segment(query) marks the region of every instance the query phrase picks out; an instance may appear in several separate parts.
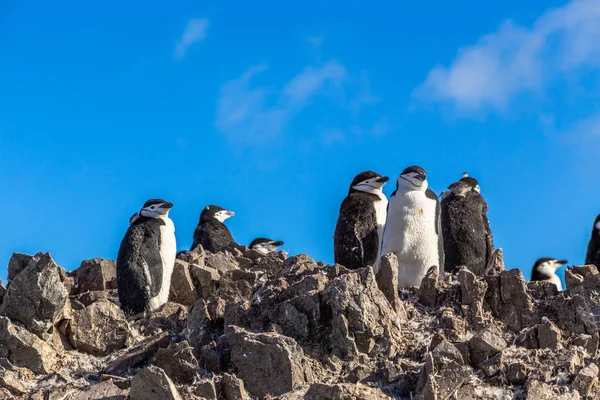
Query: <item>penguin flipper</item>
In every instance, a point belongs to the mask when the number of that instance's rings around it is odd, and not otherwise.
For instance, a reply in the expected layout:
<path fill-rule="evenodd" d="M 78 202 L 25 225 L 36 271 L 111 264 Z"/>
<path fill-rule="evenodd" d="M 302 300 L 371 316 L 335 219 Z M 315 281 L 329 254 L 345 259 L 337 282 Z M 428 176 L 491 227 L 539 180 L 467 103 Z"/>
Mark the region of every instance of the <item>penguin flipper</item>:
<path fill-rule="evenodd" d="M 439 272 L 444 271 L 445 263 L 444 249 L 442 229 L 441 218 L 441 206 L 437 195 L 430 189 L 426 189 L 426 196 L 430 199 L 436 202 L 435 217 L 435 230 L 438 237 L 438 248 Z"/>

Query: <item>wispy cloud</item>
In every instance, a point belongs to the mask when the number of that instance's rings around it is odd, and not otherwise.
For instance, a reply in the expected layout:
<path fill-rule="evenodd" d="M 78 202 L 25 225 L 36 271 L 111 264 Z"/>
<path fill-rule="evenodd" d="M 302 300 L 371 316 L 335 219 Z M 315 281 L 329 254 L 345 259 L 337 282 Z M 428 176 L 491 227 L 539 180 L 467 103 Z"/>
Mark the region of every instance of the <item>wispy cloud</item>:
<path fill-rule="evenodd" d="M 346 68 L 336 60 L 331 60 L 324 64 L 316 66 L 308 66 L 288 81 L 280 88 L 271 88 L 264 86 L 253 86 L 251 81 L 257 75 L 267 70 L 267 65 L 253 66 L 240 77 L 228 82 L 222 87 L 217 107 L 216 127 L 229 136 L 237 138 L 244 138 L 250 141 L 263 141 L 280 135 L 287 124 L 303 109 L 308 106 L 310 100 L 319 95 L 327 95 L 330 91 L 339 91 L 348 77 Z"/>
<path fill-rule="evenodd" d="M 449 67 L 437 66 L 430 71 L 426 80 L 416 91 L 415 94 L 419 99 L 450 104 L 460 111 L 475 112 L 489 109 L 504 110 L 512 99 L 524 93 L 540 91 L 554 80 L 587 68 L 600 66 L 600 0 L 573 0 L 564 6 L 545 12 L 529 27 L 518 26 L 511 21 L 505 21 L 496 32 L 481 37 L 475 45 L 460 50 Z"/>
<path fill-rule="evenodd" d="M 206 36 L 206 32 L 210 24 L 208 17 L 207 18 L 191 19 L 185 29 L 181 37 L 176 44 L 175 53 L 175 57 L 178 59 L 182 59 L 185 55 L 188 49 L 194 44 L 203 41 Z"/>

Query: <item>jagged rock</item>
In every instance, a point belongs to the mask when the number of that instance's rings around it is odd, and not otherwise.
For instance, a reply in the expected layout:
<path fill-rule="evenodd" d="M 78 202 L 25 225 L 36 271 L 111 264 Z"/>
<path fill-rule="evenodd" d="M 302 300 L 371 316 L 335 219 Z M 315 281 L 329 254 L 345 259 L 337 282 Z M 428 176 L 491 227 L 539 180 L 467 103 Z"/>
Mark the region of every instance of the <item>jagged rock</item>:
<path fill-rule="evenodd" d="M 575 346 L 579 346 L 584 348 L 587 353 L 590 357 L 595 357 L 598 350 L 600 339 L 599 333 L 598 332 L 593 335 L 580 335 L 574 339 L 572 344 Z"/>
<path fill-rule="evenodd" d="M 76 297 L 77 301 L 78 301 L 85 306 L 88 306 L 100 300 L 108 300 L 114 302 L 118 301 L 118 294 L 116 290 L 108 291 L 110 290 L 103 290 L 101 291 L 91 291 L 85 292 L 81 294 Z"/>
<path fill-rule="evenodd" d="M 568 291 L 572 291 L 575 287 L 579 286 L 584 280 L 584 276 L 578 274 L 574 271 L 572 267 L 568 267 L 565 271 L 565 278 L 566 288 Z"/>
<path fill-rule="evenodd" d="M 581 396 L 587 397 L 590 393 L 591 390 L 598 380 L 599 369 L 597 365 L 592 363 L 587 366 L 580 371 L 571 384 L 571 388 L 578 391 Z"/>
<path fill-rule="evenodd" d="M 0 387 L 7 389 L 11 393 L 16 396 L 21 396 L 27 393 L 28 389 L 23 384 L 21 379 L 14 372 L 7 370 L 3 368 L 0 368 Z"/>
<path fill-rule="evenodd" d="M 222 275 L 219 281 L 219 296 L 228 303 L 232 303 L 244 300 L 250 300 L 254 291 L 254 288 L 260 277 L 258 272 L 247 272 L 239 269 L 235 269 L 227 272 Z"/>
<path fill-rule="evenodd" d="M 322 293 L 322 309 L 330 319 L 331 329 L 330 340 L 334 354 L 344 360 L 362 353 L 372 356 L 380 355 L 391 359 L 402 349 L 402 335 L 400 329 L 402 322 L 376 284 L 372 269 L 368 267 L 340 276 L 332 280 Z"/>
<path fill-rule="evenodd" d="M 202 246 L 203 245 L 197 245 L 193 250 L 189 251 L 182 251 L 177 254 L 177 259 L 188 263 L 203 266 L 205 265 L 205 260 L 206 254 Z"/>
<path fill-rule="evenodd" d="M 269 317 L 280 326 L 284 335 L 300 340 L 307 340 L 309 336 L 309 330 L 308 317 L 289 302 L 279 303 Z"/>
<path fill-rule="evenodd" d="M 469 340 L 469 346 L 471 353 L 471 359 L 476 366 L 480 363 L 484 361 L 505 349 L 507 345 L 506 341 L 502 338 L 502 332 L 494 325 L 490 324 L 475 335 Z"/>
<path fill-rule="evenodd" d="M 194 348 L 194 352 L 197 357 L 200 353 L 200 349 L 211 341 L 211 338 L 208 329 L 208 325 L 211 319 L 204 299 L 199 299 L 193 306 L 191 311 L 186 321 L 185 336 L 190 344 Z"/>
<path fill-rule="evenodd" d="M 2 356 L 7 358 L 13 364 L 17 366 L 27 368 L 35 373 L 42 374 L 46 374 L 51 372 L 57 364 L 58 360 L 57 354 L 54 349 L 35 335 L 20 327 L 12 324 L 8 318 L 4 317 L 0 317 L 0 347 L 0 351 L 5 352 Z"/>
<path fill-rule="evenodd" d="M 572 393 L 565 393 L 559 396 L 558 394 L 551 385 L 535 380 L 531 380 L 533 381 L 528 381 L 526 386 L 527 390 L 527 400 L 579 400 L 579 395 L 576 396 Z"/>
<path fill-rule="evenodd" d="M 119 307 L 107 300 L 100 300 L 80 311 L 74 311 L 71 323 L 69 339 L 73 347 L 81 351 L 97 355 L 106 355 L 114 351 L 124 347 L 130 334 L 129 327 L 125 316 Z"/>
<path fill-rule="evenodd" d="M 170 340 L 170 336 L 168 332 L 162 332 L 137 344 L 125 353 L 113 360 L 109 362 L 105 372 L 112 375 L 122 375 L 126 373 L 131 369 L 139 365 L 144 363 L 160 348 L 166 347 Z"/>
<path fill-rule="evenodd" d="M 194 394 L 199 397 L 203 399 L 210 400 L 217 400 L 217 393 L 214 380 L 212 379 L 209 379 L 198 382 L 194 390 Z"/>
<path fill-rule="evenodd" d="M 10 284 L 5 295 L 3 306 L 4 314 L 12 320 L 23 323 L 28 330 L 43 339 L 47 339 L 51 336 L 49 332 L 60 315 L 67 299 L 68 293 L 61 279 L 64 275 L 59 266 L 54 261 L 49 253 L 39 254 L 31 258 L 26 267 L 20 271 Z M 12 269 L 20 268 L 25 258 L 19 256 L 18 266 Z"/>
<path fill-rule="evenodd" d="M 561 330 L 553 323 L 549 319 L 544 318 L 541 324 L 537 326 L 539 348 L 545 348 L 556 349 L 559 347 L 562 340 Z"/>
<path fill-rule="evenodd" d="M 211 342 L 201 348 L 200 351 L 201 356 L 207 370 L 216 373 L 220 373 L 226 370 L 226 361 L 224 352 L 218 345 L 215 341 L 211 341 Z"/>
<path fill-rule="evenodd" d="M 527 379 L 528 373 L 526 367 L 521 363 L 513 363 L 508 366 L 507 371 L 507 378 L 509 382 L 515 385 L 523 385 Z"/>
<path fill-rule="evenodd" d="M 475 274 L 465 267 L 461 267 L 458 273 L 458 279 L 460 283 L 461 291 L 461 302 L 463 310 L 467 318 L 474 327 L 475 329 L 479 329 L 483 323 L 484 310 L 483 306 L 488 285 L 485 281 L 478 279 Z"/>
<path fill-rule="evenodd" d="M 198 360 L 193 356 L 192 348 L 186 340 L 173 344 L 164 349 L 159 349 L 155 355 L 153 364 L 163 369 L 174 382 L 181 384 L 192 384 L 195 380 L 199 371 Z"/>
<path fill-rule="evenodd" d="M 315 383 L 310 386 L 303 399 L 308 400 L 327 400 L 331 399 L 358 400 L 391 400 L 392 398 L 386 395 L 382 390 L 361 384 L 350 384 L 346 383 L 340 384 L 329 384 Z"/>
<path fill-rule="evenodd" d="M 464 365 L 463 357 L 457 348 L 447 341 L 443 340 L 426 356 L 424 369 L 420 381 L 422 395 L 424 399 L 448 399 L 463 383 L 470 373 L 469 368 Z"/>
<path fill-rule="evenodd" d="M 32 262 L 37 262 L 42 257 L 44 253 L 39 252 L 33 256 L 22 253 L 13 253 L 9 261 L 8 266 L 8 274 L 7 278 L 9 283 L 13 281 L 21 271 L 22 271 Z"/>
<path fill-rule="evenodd" d="M 292 338 L 272 333 L 255 334 L 231 325 L 227 330 L 227 338 L 231 346 L 231 361 L 238 371 L 240 378 L 244 380 L 249 392 L 256 396 L 263 397 L 269 395 L 279 395 L 295 389 L 306 382 L 307 365 L 303 362 L 304 354 L 302 349 Z"/>
<path fill-rule="evenodd" d="M 133 400 L 183 400 L 174 384 L 165 372 L 160 368 L 153 366 L 149 366 L 134 377 L 131 382 L 130 399 Z"/>
<path fill-rule="evenodd" d="M 100 291 L 117 288 L 116 281 L 116 265 L 115 261 L 98 258 L 95 258 L 90 260 L 86 260 L 81 263 L 80 267 L 70 274 L 75 278 L 75 284 L 78 293 L 83 293 L 89 291 Z"/>
<path fill-rule="evenodd" d="M 539 348 L 538 334 L 538 330 L 537 326 L 525 329 L 515 338 L 514 343 L 517 346 L 523 347 L 529 349 L 535 349 Z"/>
<path fill-rule="evenodd" d="M 319 270 L 319 265 L 312 259 L 308 255 L 304 254 L 300 254 L 286 259 L 283 263 L 283 268 L 280 273 L 280 277 L 284 277 L 289 281 L 296 281 L 306 275 L 312 275 Z"/>
<path fill-rule="evenodd" d="M 190 263 L 189 268 L 190 274 L 195 285 L 201 297 L 206 300 L 216 293 L 220 277 L 219 271 L 211 267 L 192 265 Z"/>
<path fill-rule="evenodd" d="M 68 397 L 69 400 L 95 400 L 99 399 L 108 400 L 123 400 L 127 399 L 129 391 L 121 388 L 114 384 L 112 380 L 109 380 L 90 386 L 89 389 L 84 391 L 80 390 L 74 393 L 71 393 Z"/>
<path fill-rule="evenodd" d="M 199 296 L 191 276 L 188 263 L 176 259 L 171 279 L 171 287 L 169 296 L 169 300 L 173 302 L 188 306 L 192 306 Z"/>
<path fill-rule="evenodd" d="M 6 288 L 3 286 L 2 281 L 0 278 L 0 304 L 2 304 L 3 299 L 6 292 Z"/>
<path fill-rule="evenodd" d="M 395 253 L 388 253 L 381 258 L 380 267 L 377 273 L 376 280 L 378 287 L 382 291 L 394 310 L 398 313 L 405 312 L 398 295 L 398 261 Z"/>
<path fill-rule="evenodd" d="M 260 271 L 266 274 L 268 279 L 274 279 L 279 275 L 283 268 L 283 261 L 278 253 L 272 253 L 264 255 L 253 250 L 249 249 L 245 254 L 245 256 L 254 261 L 254 265 L 249 268 L 250 270 L 255 271 Z M 254 258 L 254 254 L 258 254 L 260 256 L 258 258 Z"/>
<path fill-rule="evenodd" d="M 527 327 L 536 322 L 536 316 L 533 312 L 533 303 L 527 291 L 527 284 L 520 270 L 516 269 L 501 272 L 499 276 L 500 280 L 500 292 L 502 303 L 500 314 L 501 320 L 505 322 L 509 328 L 515 332 L 519 332 L 525 327 Z"/>
<path fill-rule="evenodd" d="M 439 275 L 439 271 L 437 266 L 432 266 L 427 272 L 421 283 L 419 290 L 419 299 L 420 303 L 426 306 L 431 307 L 435 306 L 437 298 L 437 288 Z"/>
<path fill-rule="evenodd" d="M 206 256 L 205 261 L 206 266 L 215 269 L 221 273 L 225 273 L 231 270 L 239 269 L 239 265 L 237 261 L 234 256 L 229 253 L 219 253 L 214 254 L 209 252 Z"/>
<path fill-rule="evenodd" d="M 247 400 L 249 397 L 247 393 L 244 386 L 244 382 L 238 378 L 234 375 L 224 373 L 221 383 L 222 390 L 225 400 Z"/>
<path fill-rule="evenodd" d="M 162 306 L 158 312 L 154 312 L 148 319 L 142 321 L 145 335 L 152 335 L 162 331 L 168 331 L 178 335 L 185 327 L 188 311 L 187 307 L 177 303 L 168 302 Z"/>

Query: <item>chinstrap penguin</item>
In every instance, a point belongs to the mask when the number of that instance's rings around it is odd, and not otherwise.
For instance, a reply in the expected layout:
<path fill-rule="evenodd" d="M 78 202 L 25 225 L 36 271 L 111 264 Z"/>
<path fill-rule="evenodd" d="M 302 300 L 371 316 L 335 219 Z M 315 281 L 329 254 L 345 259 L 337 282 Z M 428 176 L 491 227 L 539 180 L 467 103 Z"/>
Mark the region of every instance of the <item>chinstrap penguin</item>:
<path fill-rule="evenodd" d="M 130 217 L 129 222 L 130 225 L 136 220 L 140 217 L 139 216 L 138 212 L 136 212 Z"/>
<path fill-rule="evenodd" d="M 558 291 L 562 291 L 562 283 L 559 276 L 556 273 L 557 270 L 568 262 L 567 260 L 561 260 L 553 258 L 544 257 L 537 260 L 532 268 L 531 281 L 549 281 L 557 286 Z"/>
<path fill-rule="evenodd" d="M 595 219 L 590 240 L 587 248 L 586 259 L 585 263 L 594 265 L 598 268 L 600 268 L 600 214 Z"/>
<path fill-rule="evenodd" d="M 116 266 L 116 271 L 118 294 L 121 307 L 127 316 L 134 316 L 155 311 L 168 301 L 169 294 L 176 253 L 176 244 L 174 224 L 168 215 L 173 204 L 161 199 L 151 199 L 144 204 L 137 218 L 133 219 L 121 243 L 118 254 Z"/>
<path fill-rule="evenodd" d="M 428 188 L 428 183 L 425 170 L 418 166 L 410 166 L 401 173 L 397 180 L 397 188 L 390 197 L 384 234 L 381 255 L 395 253 L 398 259 L 399 277 L 399 287 L 419 287 L 423 278 L 432 266 L 436 266 L 441 270 L 444 264 L 444 256 L 440 214 L 441 214 L 440 204 L 434 192 Z"/>
<path fill-rule="evenodd" d="M 224 223 L 225 220 L 235 215 L 235 213 L 215 205 L 209 205 L 202 211 L 198 225 L 194 232 L 192 250 L 199 244 L 206 250 L 215 253 L 226 250 L 236 243 L 235 242 L 229 230 Z"/>
<path fill-rule="evenodd" d="M 270 253 L 274 251 L 285 243 L 282 241 L 276 241 L 266 238 L 255 238 L 250 244 L 249 248 L 258 252 L 262 254 L 266 254 Z"/>
<path fill-rule="evenodd" d="M 479 185 L 476 179 L 463 175 L 463 178 L 449 186 L 450 193 L 441 200 L 441 214 L 445 264 L 444 268 L 446 272 L 456 272 L 460 266 L 465 266 L 477 275 L 483 275 L 492 259 L 494 249 L 492 236 L 487 214 L 488 208 L 487 204 L 481 195 Z"/>
<path fill-rule="evenodd" d="M 386 217 L 387 199 L 381 190 L 389 178 L 372 171 L 363 171 L 353 179 L 347 195 L 341 205 L 334 236 L 334 253 L 335 263 L 343 265 L 348 268 L 353 269 L 362 268 L 368 265 L 375 267 L 380 255 L 380 248 Z"/>

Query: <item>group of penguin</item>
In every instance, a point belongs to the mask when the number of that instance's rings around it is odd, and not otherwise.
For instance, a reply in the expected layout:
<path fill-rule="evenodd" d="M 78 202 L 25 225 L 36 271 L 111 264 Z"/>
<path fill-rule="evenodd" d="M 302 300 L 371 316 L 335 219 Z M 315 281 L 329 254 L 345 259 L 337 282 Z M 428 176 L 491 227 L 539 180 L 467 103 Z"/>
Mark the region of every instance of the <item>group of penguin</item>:
<path fill-rule="evenodd" d="M 428 186 L 426 170 L 418 166 L 409 166 L 398 177 L 395 190 L 388 201 L 382 190 L 389 178 L 372 171 L 364 171 L 357 175 L 351 183 L 348 194 L 342 202 L 334 236 L 334 248 L 335 262 L 353 269 L 371 266 L 377 274 L 381 257 L 389 253 L 394 253 L 398 260 L 398 274 L 399 288 L 418 287 L 430 268 L 436 266 L 449 273 L 456 273 L 463 265 L 479 276 L 487 274 L 494 266 L 495 252 L 491 230 L 487 216 L 488 206 L 482 195 L 478 181 L 464 173 L 461 179 L 453 183 L 438 197 Z M 568 261 L 546 257 L 536 260 L 532 270 L 532 280 L 546 280 L 556 285 L 558 290 L 562 290 L 561 280 L 555 272 Z M 594 223 L 586 257 L 586 264 L 600 265 L 600 214 Z"/>
<path fill-rule="evenodd" d="M 341 205 L 334 235 L 334 261 L 352 270 L 371 266 L 377 275 L 382 256 L 394 252 L 398 261 L 398 288 L 418 287 L 431 267 L 443 268 L 444 272 L 453 273 L 464 266 L 477 275 L 484 275 L 493 268 L 495 255 L 493 240 L 487 213 L 488 209 L 477 180 L 464 173 L 461 179 L 453 183 L 438 197 L 428 186 L 426 170 L 418 166 L 409 166 L 401 173 L 396 182 L 396 188 L 388 200 L 382 191 L 389 178 L 372 171 L 360 172 L 352 181 L 347 195 Z M 146 201 L 138 214 L 131 215 L 129 227 L 120 245 L 117 260 L 117 285 L 119 300 L 123 311 L 132 318 L 143 316 L 158 309 L 167 302 L 176 255 L 175 227 L 168 214 L 173 204 L 160 198 Z M 209 204 L 201 213 L 199 222 L 194 232 L 192 250 L 199 246 L 213 253 L 229 249 L 236 244 L 224 221 L 233 216 L 234 212 Z M 552 258 L 541 258 L 533 265 L 532 280 L 548 280 L 562 290 L 561 280 L 555 272 L 568 261 Z M 595 221 L 585 263 L 600 266 L 600 214 Z M 250 248 L 264 254 L 275 251 L 284 242 L 258 237 L 250 243 Z"/>

